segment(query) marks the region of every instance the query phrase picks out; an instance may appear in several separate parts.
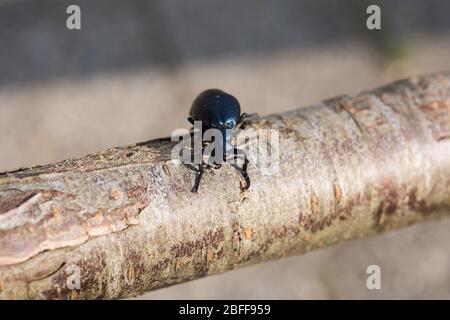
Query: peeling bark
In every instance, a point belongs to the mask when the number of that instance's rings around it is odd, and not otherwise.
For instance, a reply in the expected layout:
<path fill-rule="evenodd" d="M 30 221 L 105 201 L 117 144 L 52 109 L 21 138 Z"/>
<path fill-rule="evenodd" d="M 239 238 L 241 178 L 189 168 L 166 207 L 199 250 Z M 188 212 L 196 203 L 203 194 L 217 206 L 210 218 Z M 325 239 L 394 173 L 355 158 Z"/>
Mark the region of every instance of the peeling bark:
<path fill-rule="evenodd" d="M 263 175 L 259 165 L 249 165 L 252 187 L 247 192 L 240 192 L 238 176 L 234 169 L 224 164 L 221 169 L 206 172 L 198 194 L 191 194 L 194 173 L 169 157 L 174 143 L 167 138 L 111 149 L 81 158 L 48 165 L 0 173 L 0 298 L 61 299 L 111 298 L 130 297 L 150 290 L 263 261 L 304 252 L 353 238 L 364 237 L 424 220 L 450 214 L 450 73 L 440 73 L 400 81 L 353 97 L 343 96 L 327 100 L 317 106 L 255 119 L 249 123 L 249 128 L 275 128 L 279 130 L 280 163 L 278 175 Z M 73 265 L 80 270 L 81 289 L 71 289 L 67 285 Z"/>

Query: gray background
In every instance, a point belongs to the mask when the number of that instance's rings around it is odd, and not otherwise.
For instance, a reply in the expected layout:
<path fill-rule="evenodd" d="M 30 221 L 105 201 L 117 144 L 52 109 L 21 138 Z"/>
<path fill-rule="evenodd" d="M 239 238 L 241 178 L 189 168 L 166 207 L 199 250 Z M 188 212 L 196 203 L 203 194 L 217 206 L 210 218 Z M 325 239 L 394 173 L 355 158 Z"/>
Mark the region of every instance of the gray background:
<path fill-rule="evenodd" d="M 340 1 L 250 0 L 204 1 L 160 0 L 151 1 L 123 0 L 68 1 L 62 0 L 2 0 L 0 6 L 0 170 L 45 163 L 79 156 L 102 149 L 168 135 L 177 127 L 189 127 L 186 118 L 191 101 L 202 89 L 218 87 L 237 95 L 245 111 L 263 114 L 283 111 L 311 104 L 338 94 L 353 93 L 404 77 L 422 73 L 450 69 L 450 1 L 417 0 L 407 1 Z M 149 293 L 142 298 L 450 298 L 449 218 L 367 239 L 350 242 L 304 255 L 266 263 L 198 280 Z M 365 27 L 365 8 L 370 4 L 379 4 L 382 10 L 382 31 L 368 31 Z M 66 6 L 78 3 L 82 12 L 82 31 L 70 31 L 65 28 Z M 382 290 L 366 289 L 366 267 L 372 264 L 380 265 L 382 272 Z"/>

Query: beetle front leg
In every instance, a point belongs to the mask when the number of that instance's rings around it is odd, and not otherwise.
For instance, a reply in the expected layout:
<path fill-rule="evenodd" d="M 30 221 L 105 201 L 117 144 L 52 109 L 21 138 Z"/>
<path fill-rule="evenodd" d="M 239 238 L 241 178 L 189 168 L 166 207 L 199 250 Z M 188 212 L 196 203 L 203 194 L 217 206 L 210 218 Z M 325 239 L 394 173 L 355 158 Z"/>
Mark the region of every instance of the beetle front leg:
<path fill-rule="evenodd" d="M 249 117 L 247 113 L 242 113 L 237 122 L 237 128 L 240 129 L 244 130 L 246 126 L 247 122 L 246 124 L 245 118 Z"/>
<path fill-rule="evenodd" d="M 257 113 L 248 114 L 246 113 L 242 113 L 238 120 L 236 128 L 238 129 L 245 130 L 248 125 L 254 120 L 260 117 L 259 116 Z"/>
<path fill-rule="evenodd" d="M 245 186 L 241 187 L 241 190 L 245 191 L 245 190 L 249 189 L 251 183 L 250 178 L 247 172 L 248 165 L 249 161 L 246 156 L 245 152 L 239 149 L 235 148 L 233 150 L 234 159 L 239 159 L 237 158 L 243 157 L 244 161 L 242 168 L 240 167 L 236 164 L 231 164 L 232 167 L 234 167 L 245 181 Z"/>
<path fill-rule="evenodd" d="M 244 120 L 244 119 L 248 117 L 248 114 L 246 113 L 242 113 L 239 118 L 238 121 L 238 123 L 242 123 Z"/>
<path fill-rule="evenodd" d="M 193 187 L 191 188 L 191 192 L 193 193 L 197 193 L 199 188 L 202 177 L 204 173 L 204 165 L 203 163 L 198 165 L 198 168 L 191 164 L 185 164 L 185 166 L 194 171 L 195 171 L 196 174 Z"/>
<path fill-rule="evenodd" d="M 202 164 L 200 164 L 195 178 L 194 185 L 191 190 L 191 192 L 196 193 L 197 193 L 200 185 L 200 182 L 204 173 L 204 165 Z"/>

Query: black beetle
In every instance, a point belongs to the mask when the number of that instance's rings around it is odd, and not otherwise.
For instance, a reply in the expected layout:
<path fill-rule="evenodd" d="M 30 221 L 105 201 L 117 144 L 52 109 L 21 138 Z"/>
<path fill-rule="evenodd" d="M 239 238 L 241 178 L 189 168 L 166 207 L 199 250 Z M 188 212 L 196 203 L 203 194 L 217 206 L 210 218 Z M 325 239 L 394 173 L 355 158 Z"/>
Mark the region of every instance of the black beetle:
<path fill-rule="evenodd" d="M 238 100 L 233 96 L 219 89 L 209 89 L 199 94 L 194 101 L 191 107 L 188 120 L 193 126 L 195 121 L 202 121 L 202 138 L 204 132 L 209 129 L 218 129 L 222 133 L 223 141 L 221 141 L 223 153 L 223 161 L 232 156 L 235 159 L 242 157 L 244 161 L 242 168 L 233 163 L 232 165 L 240 174 L 247 184 L 241 188 L 246 191 L 250 186 L 250 179 L 247 173 L 248 160 L 244 152 L 234 147 L 231 142 L 234 130 L 239 126 L 243 125 L 243 120 L 247 117 L 246 113 L 241 114 L 241 109 Z M 203 162 L 196 167 L 192 164 L 186 165 L 191 169 L 195 171 L 196 175 L 194 185 L 191 190 L 193 193 L 197 193 L 205 168 L 210 168 L 212 165 Z M 222 163 L 213 163 L 215 169 L 219 169 Z M 202 156 L 205 146 L 205 141 L 202 142 Z"/>

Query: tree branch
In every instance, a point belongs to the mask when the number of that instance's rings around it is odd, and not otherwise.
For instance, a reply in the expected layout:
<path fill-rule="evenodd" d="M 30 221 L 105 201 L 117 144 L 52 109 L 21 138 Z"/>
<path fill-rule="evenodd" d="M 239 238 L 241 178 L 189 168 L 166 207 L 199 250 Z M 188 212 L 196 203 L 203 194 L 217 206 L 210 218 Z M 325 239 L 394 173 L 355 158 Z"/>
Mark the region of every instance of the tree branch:
<path fill-rule="evenodd" d="M 174 143 L 166 138 L 108 150 L 77 159 L 54 164 L 0 173 L 0 298 L 116 298 L 133 296 L 146 291 L 267 260 L 304 252 L 357 237 L 363 237 L 450 213 L 450 73 L 440 73 L 398 82 L 354 97 L 344 96 L 328 100 L 317 106 L 256 119 L 250 122 L 247 130 L 263 128 L 279 129 L 279 166 L 277 175 L 264 175 L 260 164 L 251 164 L 248 169 L 253 184 L 247 192 L 240 191 L 238 173 L 229 166 L 206 172 L 198 194 L 190 194 L 194 173 L 178 162 L 169 160 Z M 73 288 L 74 278 L 80 271 L 80 289 Z"/>

